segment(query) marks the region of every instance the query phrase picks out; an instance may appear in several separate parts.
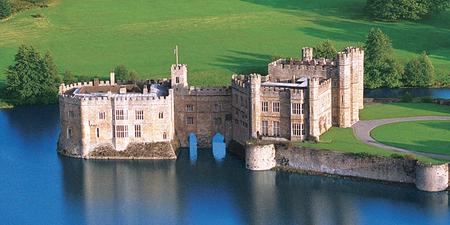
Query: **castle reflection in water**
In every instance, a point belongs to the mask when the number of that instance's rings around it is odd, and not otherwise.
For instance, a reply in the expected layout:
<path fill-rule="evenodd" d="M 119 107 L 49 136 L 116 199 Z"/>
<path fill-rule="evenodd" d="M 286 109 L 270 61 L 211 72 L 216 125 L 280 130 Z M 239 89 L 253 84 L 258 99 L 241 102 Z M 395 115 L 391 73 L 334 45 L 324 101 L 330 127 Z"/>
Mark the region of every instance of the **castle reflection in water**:
<path fill-rule="evenodd" d="M 60 161 L 63 168 L 63 184 L 67 205 L 81 207 L 86 224 L 141 224 L 151 221 L 156 224 L 196 224 L 206 221 L 210 224 L 340 224 L 382 223 L 389 222 L 389 217 L 382 215 L 374 221 L 368 221 L 365 214 L 372 213 L 372 207 L 388 207 L 396 202 L 403 202 L 414 205 L 417 210 L 424 210 L 437 221 L 429 220 L 430 224 L 445 224 L 449 216 L 447 192 L 433 194 L 420 192 L 409 186 L 402 186 L 316 176 L 311 176 L 274 171 L 256 172 L 247 171 L 240 160 L 233 156 L 228 155 L 223 159 L 215 159 L 212 150 L 190 151 L 184 148 L 181 152 L 177 161 L 86 161 L 60 157 Z M 410 211 L 405 213 L 415 213 Z"/>

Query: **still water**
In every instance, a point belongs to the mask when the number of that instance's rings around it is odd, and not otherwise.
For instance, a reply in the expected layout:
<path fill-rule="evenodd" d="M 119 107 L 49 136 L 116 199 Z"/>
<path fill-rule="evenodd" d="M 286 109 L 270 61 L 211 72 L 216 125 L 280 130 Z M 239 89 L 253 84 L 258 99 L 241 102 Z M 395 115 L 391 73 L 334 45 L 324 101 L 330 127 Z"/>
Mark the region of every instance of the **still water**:
<path fill-rule="evenodd" d="M 364 89 L 364 97 L 369 98 L 400 98 L 407 93 L 411 94 L 414 97 L 427 97 L 445 99 L 450 99 L 450 88 L 379 88 L 375 89 Z"/>
<path fill-rule="evenodd" d="M 11 110 L 0 110 L 0 224 L 307 224 L 351 224 L 450 224 L 449 193 L 445 192 L 432 194 L 417 191 L 413 186 L 385 184 L 271 171 L 263 172 L 251 172 L 246 170 L 242 161 L 231 155 L 215 154 L 210 150 L 182 150 L 177 161 L 88 161 L 63 157 L 56 154 L 55 149 L 59 130 L 57 106 L 46 106 L 44 107 L 24 107 Z"/>

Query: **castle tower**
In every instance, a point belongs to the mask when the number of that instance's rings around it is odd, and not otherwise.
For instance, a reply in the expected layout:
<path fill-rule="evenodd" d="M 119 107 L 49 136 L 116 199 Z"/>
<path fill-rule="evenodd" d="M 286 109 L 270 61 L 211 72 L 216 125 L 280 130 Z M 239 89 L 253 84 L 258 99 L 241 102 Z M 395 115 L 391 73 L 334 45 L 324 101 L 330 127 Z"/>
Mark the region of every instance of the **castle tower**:
<path fill-rule="evenodd" d="M 363 91 L 364 55 L 364 51 L 358 48 L 349 47 L 342 52 L 338 53 L 337 59 L 338 73 L 338 79 L 337 104 L 338 109 L 337 111 L 338 125 L 341 127 L 350 127 L 355 123 L 359 121 L 359 110 L 363 108 Z"/>
<path fill-rule="evenodd" d="M 110 72 L 110 85 L 115 85 L 115 74 L 112 70 L 112 72 Z"/>
<path fill-rule="evenodd" d="M 261 133 L 261 79 L 261 75 L 257 74 L 251 74 L 250 77 L 250 87 L 251 85 L 250 91 L 251 105 L 250 109 L 251 109 L 250 115 L 251 117 L 250 122 L 251 120 L 251 128 L 250 132 L 252 137 L 257 138 L 258 134 L 258 132 Z"/>
<path fill-rule="evenodd" d="M 302 61 L 309 61 L 313 59 L 313 48 L 309 47 L 305 47 L 303 48 L 302 49 Z"/>
<path fill-rule="evenodd" d="M 187 65 L 185 64 L 173 64 L 171 68 L 171 82 L 172 88 L 186 88 L 188 87 L 187 72 Z"/>
<path fill-rule="evenodd" d="M 318 112 L 320 105 L 318 97 L 319 97 L 319 78 L 315 77 L 311 77 L 313 78 L 308 79 L 308 83 L 309 105 L 309 133 L 308 135 L 312 138 L 318 141 L 320 136 L 319 117 Z"/>

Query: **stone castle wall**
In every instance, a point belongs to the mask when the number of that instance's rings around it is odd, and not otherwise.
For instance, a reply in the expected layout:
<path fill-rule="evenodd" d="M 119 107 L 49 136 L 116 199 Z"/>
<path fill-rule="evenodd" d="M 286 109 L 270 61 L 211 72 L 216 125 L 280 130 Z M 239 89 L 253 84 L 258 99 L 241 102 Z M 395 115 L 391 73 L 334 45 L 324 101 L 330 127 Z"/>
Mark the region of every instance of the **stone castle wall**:
<path fill-rule="evenodd" d="M 276 153 L 277 166 L 283 169 L 291 169 L 317 173 L 322 173 L 370 179 L 384 181 L 416 184 L 418 189 L 433 192 L 447 190 L 449 179 L 448 170 L 448 164 L 436 165 L 424 165 L 413 159 L 372 156 L 348 153 L 337 152 L 326 150 L 299 148 L 294 148 L 283 146 L 277 148 Z"/>
<path fill-rule="evenodd" d="M 188 147 L 188 138 L 191 133 L 195 134 L 197 138 L 197 143 L 199 147 L 210 147 L 212 143 L 212 138 L 215 134 L 219 133 L 224 136 L 226 142 L 229 142 L 232 138 L 232 126 L 231 103 L 231 89 L 227 87 L 223 88 L 200 88 L 190 87 L 188 90 L 182 89 L 175 93 L 175 126 L 177 134 L 176 135 L 182 147 Z"/>
<path fill-rule="evenodd" d="M 60 96 L 61 132 L 59 141 L 60 149 L 64 149 L 64 151 L 86 157 L 99 146 L 113 146 L 115 150 L 121 151 L 126 149 L 130 143 L 142 143 L 169 142 L 174 139 L 174 129 L 173 94 L 171 90 L 169 95 L 165 97 L 153 97 L 149 96 L 132 94 L 128 95 L 112 95 L 108 97 L 78 97 Z M 125 137 L 117 137 L 115 130 L 116 126 L 127 126 L 127 131 Z M 125 120 L 119 120 L 115 118 L 115 114 L 116 110 L 124 110 Z M 137 111 L 143 111 L 143 119 L 136 117 Z M 72 138 L 68 136 L 69 130 L 71 130 Z M 140 126 L 140 132 L 137 132 L 137 125 Z M 103 114 L 102 119 L 99 114 Z"/>

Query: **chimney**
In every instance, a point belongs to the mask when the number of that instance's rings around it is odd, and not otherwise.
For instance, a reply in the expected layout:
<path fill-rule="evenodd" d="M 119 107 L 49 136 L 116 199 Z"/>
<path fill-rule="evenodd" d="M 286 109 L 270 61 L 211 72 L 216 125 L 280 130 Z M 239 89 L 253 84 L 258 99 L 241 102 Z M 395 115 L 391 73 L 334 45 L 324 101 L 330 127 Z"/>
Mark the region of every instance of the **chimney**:
<path fill-rule="evenodd" d="M 99 80 L 98 78 L 95 78 L 93 84 L 93 86 L 99 86 L 100 81 Z"/>
<path fill-rule="evenodd" d="M 115 85 L 115 73 L 114 72 L 110 72 L 110 85 Z"/>
<path fill-rule="evenodd" d="M 143 94 L 148 94 L 148 90 L 147 85 L 144 85 L 143 88 Z"/>

